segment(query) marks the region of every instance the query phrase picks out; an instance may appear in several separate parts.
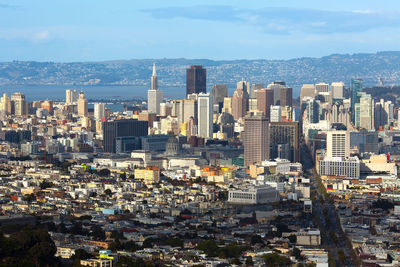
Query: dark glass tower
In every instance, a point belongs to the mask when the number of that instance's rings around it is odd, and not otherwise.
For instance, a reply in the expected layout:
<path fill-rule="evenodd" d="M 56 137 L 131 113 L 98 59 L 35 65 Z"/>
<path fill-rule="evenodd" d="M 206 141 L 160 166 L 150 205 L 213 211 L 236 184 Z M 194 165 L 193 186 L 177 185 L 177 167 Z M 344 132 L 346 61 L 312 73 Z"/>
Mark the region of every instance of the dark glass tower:
<path fill-rule="evenodd" d="M 357 96 L 360 91 L 361 93 L 362 89 L 362 79 L 351 79 L 350 91 L 351 95 L 351 106 L 352 122 L 355 123 L 355 104 L 360 102 L 360 98 Z"/>
<path fill-rule="evenodd" d="M 186 95 L 192 94 L 195 93 L 197 94 L 203 92 L 201 93 L 206 93 L 206 69 L 202 68 L 202 66 L 200 65 L 192 65 L 191 67 L 187 69 L 187 83 L 186 81 L 187 88 Z"/>
<path fill-rule="evenodd" d="M 104 152 L 112 153 L 116 153 L 116 138 L 123 137 L 133 137 L 148 136 L 148 121 L 139 121 L 135 119 L 123 119 L 121 120 L 117 120 L 107 121 L 103 122 L 103 144 Z"/>

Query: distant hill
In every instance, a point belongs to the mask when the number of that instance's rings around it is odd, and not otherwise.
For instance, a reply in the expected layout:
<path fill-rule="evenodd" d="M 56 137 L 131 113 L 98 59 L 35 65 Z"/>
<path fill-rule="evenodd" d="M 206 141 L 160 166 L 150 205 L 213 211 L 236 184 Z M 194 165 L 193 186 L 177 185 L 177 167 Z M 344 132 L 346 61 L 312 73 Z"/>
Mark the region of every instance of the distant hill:
<path fill-rule="evenodd" d="M 186 74 L 185 70 L 189 65 L 200 64 L 207 68 L 207 82 L 209 87 L 217 83 L 226 83 L 232 91 L 237 81 L 243 78 L 253 83 L 268 83 L 275 80 L 282 80 L 295 89 L 295 95 L 297 95 L 302 84 L 306 83 L 343 81 L 348 86 L 350 79 L 354 77 L 363 78 L 365 86 L 371 87 L 377 85 L 380 76 L 386 85 L 400 84 L 400 51 L 394 52 L 380 52 L 372 54 L 335 54 L 320 58 L 301 58 L 286 60 L 225 60 L 217 61 L 205 59 L 147 59 L 119 60 L 99 62 L 82 62 L 66 63 L 18 61 L 0 63 L 0 86 L 11 85 L 83 85 L 87 84 L 110 85 L 125 85 L 148 86 L 151 78 L 152 63 L 156 61 L 160 87 L 177 86 L 185 87 L 186 79 Z"/>

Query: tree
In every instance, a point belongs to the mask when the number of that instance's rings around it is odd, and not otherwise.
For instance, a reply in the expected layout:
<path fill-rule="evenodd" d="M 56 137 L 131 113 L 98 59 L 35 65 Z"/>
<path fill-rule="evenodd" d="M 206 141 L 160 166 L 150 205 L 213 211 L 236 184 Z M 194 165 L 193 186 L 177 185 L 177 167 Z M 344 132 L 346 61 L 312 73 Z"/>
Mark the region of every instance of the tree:
<path fill-rule="evenodd" d="M 346 259 L 346 257 L 344 251 L 341 249 L 338 250 L 338 255 L 339 261 L 343 264 L 345 263 Z"/>
<path fill-rule="evenodd" d="M 123 180 L 126 180 L 127 176 L 125 172 L 120 174 L 120 178 Z"/>
<path fill-rule="evenodd" d="M 247 257 L 245 262 L 246 266 L 253 266 L 254 264 L 254 263 L 251 256 L 249 256 Z"/>
<path fill-rule="evenodd" d="M 110 197 L 111 197 L 113 193 L 112 192 L 110 189 L 106 189 L 104 192 L 104 194 Z"/>
<path fill-rule="evenodd" d="M 169 238 L 165 240 L 165 243 L 170 246 L 173 247 L 179 247 L 183 248 L 183 241 L 179 238 Z"/>
<path fill-rule="evenodd" d="M 56 252 L 56 247 L 46 229 L 38 229 L 24 228 L 16 232 L 12 233 L 9 237 L 6 237 L 0 232 L 0 250 L 1 266 L 57 266 L 60 264 L 57 258 L 54 256 Z"/>
<path fill-rule="evenodd" d="M 291 264 L 291 263 L 290 259 L 284 256 L 280 256 L 280 255 L 276 253 L 272 253 L 263 256 L 266 266 L 271 267 L 279 266 L 281 267 L 290 266 Z"/>
<path fill-rule="evenodd" d="M 103 241 L 104 239 L 105 241 L 105 233 L 103 229 L 99 226 L 97 225 L 93 225 L 95 226 L 92 226 L 90 235 L 93 236 L 94 239 Z"/>
<path fill-rule="evenodd" d="M 32 202 L 32 201 L 36 200 L 36 196 L 32 193 L 30 194 L 28 194 L 23 197 L 23 200 L 28 202 Z"/>
<path fill-rule="evenodd" d="M 77 249 L 76 248 L 75 253 L 71 258 L 73 261 L 73 267 L 81 267 L 82 265 L 80 263 L 81 260 L 85 260 L 90 258 L 93 256 L 87 252 L 83 249 Z"/>
<path fill-rule="evenodd" d="M 197 249 L 202 251 L 208 255 L 206 256 L 213 257 L 214 257 L 218 255 L 218 247 L 216 241 L 213 239 L 209 239 L 211 240 L 206 240 L 202 241 L 197 245 Z"/>
<path fill-rule="evenodd" d="M 109 169 L 101 169 L 98 173 L 99 176 L 106 177 L 110 176 L 111 172 Z"/>
<path fill-rule="evenodd" d="M 52 182 L 42 181 L 39 186 L 42 190 L 48 188 L 50 188 L 54 186 Z"/>
<path fill-rule="evenodd" d="M 260 235 L 253 235 L 251 238 L 251 245 L 254 245 L 258 243 L 263 244 L 264 244 L 264 242 Z"/>
<path fill-rule="evenodd" d="M 294 256 L 297 260 L 304 260 L 304 258 L 301 254 L 301 251 L 296 247 L 294 247 L 292 251 L 292 254 L 290 255 Z"/>

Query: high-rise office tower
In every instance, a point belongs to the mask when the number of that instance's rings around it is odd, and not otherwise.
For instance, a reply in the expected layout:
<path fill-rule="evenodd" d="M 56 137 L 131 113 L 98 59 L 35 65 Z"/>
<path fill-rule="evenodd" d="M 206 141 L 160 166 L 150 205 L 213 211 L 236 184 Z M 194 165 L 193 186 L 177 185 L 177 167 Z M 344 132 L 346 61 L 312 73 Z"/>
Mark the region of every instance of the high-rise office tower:
<path fill-rule="evenodd" d="M 250 82 L 244 80 L 244 78 L 242 78 L 242 80 L 238 82 L 237 83 L 237 89 L 242 89 L 242 90 L 247 92 L 247 95 L 251 94 L 250 93 Z"/>
<path fill-rule="evenodd" d="M 232 114 L 232 97 L 225 97 L 224 100 L 222 112 L 224 112 Z"/>
<path fill-rule="evenodd" d="M 303 102 L 303 99 L 308 97 L 313 98 L 315 97 L 316 91 L 315 86 L 312 84 L 303 84 L 303 86 L 301 88 L 300 98 L 300 102 Z"/>
<path fill-rule="evenodd" d="M 318 123 L 320 118 L 320 106 L 319 101 L 314 99 L 310 99 L 307 106 L 307 111 L 308 119 L 309 123 Z"/>
<path fill-rule="evenodd" d="M 275 81 L 271 83 L 267 86 L 267 89 L 269 89 L 273 90 L 274 96 L 274 105 L 281 105 L 281 92 L 282 88 L 286 87 L 286 83 L 282 81 Z"/>
<path fill-rule="evenodd" d="M 186 79 L 187 77 L 186 84 L 186 95 L 192 94 L 195 93 L 197 94 L 203 92 L 201 93 L 206 93 L 206 69 L 202 68 L 202 66 L 200 65 L 192 65 L 191 67 L 187 69 L 187 74 Z"/>
<path fill-rule="evenodd" d="M 232 98 L 232 114 L 235 120 L 239 120 L 237 119 L 242 118 L 247 114 L 248 106 L 248 94 L 246 90 L 241 86 L 235 90 L 235 91 Z"/>
<path fill-rule="evenodd" d="M 348 132 L 343 130 L 332 130 L 327 132 L 327 157 L 349 157 L 350 155 L 350 136 Z"/>
<path fill-rule="evenodd" d="M 266 116 L 269 120 L 270 116 L 270 108 L 274 103 L 274 94 L 272 89 L 260 89 L 258 90 L 257 91 L 257 109 L 262 112 L 263 112 L 264 116 Z"/>
<path fill-rule="evenodd" d="M 351 97 L 351 106 L 352 120 L 354 124 L 355 122 L 355 112 L 356 114 L 355 105 L 357 103 L 359 103 L 360 99 L 358 96 L 358 92 L 362 92 L 362 79 L 351 79 L 350 91 Z"/>
<path fill-rule="evenodd" d="M 293 91 L 291 87 L 285 87 L 287 86 L 280 88 L 280 106 L 284 107 L 287 106 L 291 107 L 292 106 L 292 102 L 293 98 L 292 95 L 292 91 Z"/>
<path fill-rule="evenodd" d="M 148 135 L 148 121 L 139 121 L 135 119 L 124 119 L 122 120 L 117 120 L 107 121 L 102 123 L 103 133 L 103 144 L 104 152 L 112 153 L 116 153 L 117 149 L 117 139 L 121 140 L 121 139 L 125 138 L 126 139 L 130 138 L 134 139 L 136 137 L 144 136 Z M 121 150 L 126 150 L 125 148 Z"/>
<path fill-rule="evenodd" d="M 299 122 L 271 122 L 269 128 L 270 136 L 271 158 L 279 157 L 279 150 L 282 146 L 281 147 L 278 145 L 288 145 L 288 149 L 289 149 L 288 153 L 283 153 L 289 156 L 286 158 L 292 162 L 300 162 L 300 148 L 299 150 L 300 145 L 299 138 L 300 134 L 299 129 Z"/>
<path fill-rule="evenodd" d="M 94 116 L 95 120 L 100 120 L 105 117 L 105 103 L 95 103 L 94 106 Z"/>
<path fill-rule="evenodd" d="M 248 101 L 248 112 L 258 112 L 257 101 L 257 99 L 253 98 L 249 98 Z"/>
<path fill-rule="evenodd" d="M 88 101 L 85 97 L 85 96 L 84 92 L 80 92 L 79 95 L 78 102 L 77 100 L 78 108 L 78 115 L 81 116 L 87 117 L 88 115 Z"/>
<path fill-rule="evenodd" d="M 317 83 L 315 86 L 317 93 L 329 92 L 329 84 L 325 83 Z"/>
<path fill-rule="evenodd" d="M 333 82 L 331 85 L 332 97 L 333 99 L 342 98 L 344 97 L 344 83 L 342 82 Z"/>
<path fill-rule="evenodd" d="M 151 79 L 151 87 L 149 91 L 148 89 L 148 112 L 151 113 L 160 114 L 160 105 L 162 101 L 163 95 L 162 96 L 162 91 L 158 89 L 158 79 L 156 73 L 156 67 L 154 62 L 153 67 L 153 71 Z"/>
<path fill-rule="evenodd" d="M 74 90 L 71 89 L 67 89 L 66 92 L 66 104 L 72 104 L 77 102 L 78 98 L 78 93 L 75 88 Z"/>
<path fill-rule="evenodd" d="M 281 122 L 282 114 L 282 107 L 280 106 L 274 106 L 274 105 L 270 107 L 270 122 Z"/>
<path fill-rule="evenodd" d="M 359 97 L 359 103 L 355 103 L 355 108 L 356 112 L 355 116 L 356 122 L 356 127 L 362 128 L 367 130 L 371 130 L 374 129 L 374 101 L 370 95 L 363 92 L 360 92 L 357 97 Z"/>
<path fill-rule="evenodd" d="M 226 85 L 224 84 L 215 84 L 212 89 L 212 100 L 214 108 L 214 111 L 218 111 L 218 114 L 221 110 L 223 105 L 224 99 L 224 98 L 228 96 L 228 90 Z"/>
<path fill-rule="evenodd" d="M 11 99 L 12 105 L 14 108 L 14 115 L 19 116 L 23 116 L 27 114 L 28 114 L 28 109 L 27 104 L 25 100 L 25 95 L 21 93 L 17 92 L 17 93 L 12 94 Z"/>
<path fill-rule="evenodd" d="M 253 84 L 251 88 L 250 97 L 251 98 L 257 98 L 257 92 L 259 89 L 263 89 L 264 88 L 264 84 Z"/>
<path fill-rule="evenodd" d="M 244 163 L 247 167 L 251 164 L 263 161 L 269 159 L 269 153 L 270 149 L 269 145 L 269 121 L 265 116 L 261 115 L 255 116 L 246 116 L 244 120 L 244 131 L 243 135 L 244 153 Z"/>
<path fill-rule="evenodd" d="M 4 111 L 4 115 L 10 115 L 12 110 L 11 105 L 11 101 L 7 94 L 5 92 L 1 98 L 0 105 L 0 110 Z"/>
<path fill-rule="evenodd" d="M 212 138 L 213 133 L 212 106 L 212 99 L 209 93 L 205 94 L 201 93 L 199 94 L 198 95 L 197 103 L 198 111 L 197 113 L 198 119 L 197 127 L 198 131 L 198 135 L 199 137 L 208 138 Z"/>

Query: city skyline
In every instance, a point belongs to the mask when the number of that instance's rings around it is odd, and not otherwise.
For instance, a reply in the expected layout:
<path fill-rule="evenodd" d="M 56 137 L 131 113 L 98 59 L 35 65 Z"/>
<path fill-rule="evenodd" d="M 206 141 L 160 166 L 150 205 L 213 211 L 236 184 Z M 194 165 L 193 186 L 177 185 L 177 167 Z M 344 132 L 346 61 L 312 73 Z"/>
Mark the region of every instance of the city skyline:
<path fill-rule="evenodd" d="M 2 1 L 0 7 L 2 29 L 0 33 L 0 47 L 5 53 L 0 57 L 0 61 L 27 60 L 66 62 L 110 60 L 140 58 L 178 58 L 243 59 L 285 59 L 301 57 L 316 57 L 337 53 L 375 52 L 385 50 L 396 50 L 400 43 L 400 39 L 396 37 L 398 32 L 400 7 L 396 1 L 385 1 L 385 7 L 380 3 L 372 1 L 362 1 L 323 3 L 314 0 L 297 2 L 293 1 L 253 1 L 246 3 L 227 1 L 203 1 L 199 4 L 185 3 L 181 1 L 148 1 L 144 3 L 121 1 L 117 4 L 105 1 L 63 1 L 59 2 L 18 0 L 16 1 Z"/>

